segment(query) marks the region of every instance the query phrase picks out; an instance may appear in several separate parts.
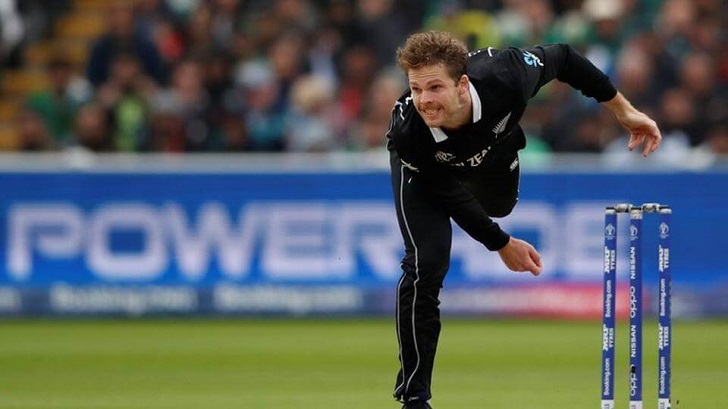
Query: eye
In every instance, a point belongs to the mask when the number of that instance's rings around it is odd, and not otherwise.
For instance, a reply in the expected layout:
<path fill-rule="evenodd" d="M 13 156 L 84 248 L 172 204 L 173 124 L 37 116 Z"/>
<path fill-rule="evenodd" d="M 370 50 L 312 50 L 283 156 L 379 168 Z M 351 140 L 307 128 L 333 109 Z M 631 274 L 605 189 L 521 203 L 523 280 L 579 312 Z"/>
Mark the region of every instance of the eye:
<path fill-rule="evenodd" d="M 441 89 L 443 87 L 440 85 L 433 85 L 431 88 L 432 91 L 437 91 Z"/>

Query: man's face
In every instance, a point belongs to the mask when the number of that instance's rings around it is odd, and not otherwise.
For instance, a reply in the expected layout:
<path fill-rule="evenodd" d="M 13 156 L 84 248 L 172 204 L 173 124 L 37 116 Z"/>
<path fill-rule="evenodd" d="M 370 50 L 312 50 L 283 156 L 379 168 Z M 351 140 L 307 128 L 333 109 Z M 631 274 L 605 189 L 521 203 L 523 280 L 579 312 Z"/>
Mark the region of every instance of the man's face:
<path fill-rule="evenodd" d="M 463 111 L 466 107 L 468 87 L 467 77 L 463 75 L 457 83 L 452 79 L 443 65 L 431 65 L 410 69 L 408 73 L 409 84 L 416 109 L 425 122 L 430 127 L 456 128 L 464 124 L 463 120 L 465 116 Z"/>

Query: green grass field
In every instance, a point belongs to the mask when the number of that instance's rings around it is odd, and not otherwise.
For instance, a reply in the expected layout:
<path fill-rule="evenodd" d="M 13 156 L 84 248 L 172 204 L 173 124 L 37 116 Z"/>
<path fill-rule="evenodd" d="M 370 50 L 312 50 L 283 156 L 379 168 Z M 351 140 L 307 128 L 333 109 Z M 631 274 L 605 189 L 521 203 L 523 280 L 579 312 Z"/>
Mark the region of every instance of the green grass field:
<path fill-rule="evenodd" d="M 222 408 L 273 409 L 290 408 L 355 409 L 400 408 L 390 395 L 397 365 L 395 336 L 391 320 L 78 320 L 0 321 L 0 408 Z M 597 408 L 599 404 L 601 326 L 595 322 L 483 320 L 459 320 L 445 319 L 433 385 L 434 409 Z M 728 321 L 677 321 L 674 326 L 673 396 L 679 400 L 681 409 L 728 408 Z M 656 408 L 656 356 L 653 326 L 645 328 L 645 408 Z M 626 407 L 626 330 L 620 325 L 617 393 L 620 407 Z"/>

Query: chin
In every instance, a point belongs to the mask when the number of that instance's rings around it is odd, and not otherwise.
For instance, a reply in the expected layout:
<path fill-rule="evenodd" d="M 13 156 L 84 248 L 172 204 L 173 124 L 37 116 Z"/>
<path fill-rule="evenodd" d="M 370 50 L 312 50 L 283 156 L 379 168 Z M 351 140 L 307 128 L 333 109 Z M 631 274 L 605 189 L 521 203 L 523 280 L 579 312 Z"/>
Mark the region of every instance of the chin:
<path fill-rule="evenodd" d="M 421 116 L 428 127 L 441 127 L 443 123 L 444 122 L 440 119 L 430 119 L 423 116 Z"/>

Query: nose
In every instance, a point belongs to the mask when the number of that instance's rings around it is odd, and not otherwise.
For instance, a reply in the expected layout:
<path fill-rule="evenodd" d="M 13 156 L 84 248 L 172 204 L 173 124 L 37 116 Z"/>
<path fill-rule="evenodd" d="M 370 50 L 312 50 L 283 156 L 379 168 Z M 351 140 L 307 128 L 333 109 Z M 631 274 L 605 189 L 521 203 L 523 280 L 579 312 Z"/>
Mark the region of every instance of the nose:
<path fill-rule="evenodd" d="M 432 102 L 433 98 L 431 93 L 425 90 L 424 92 L 423 90 L 419 96 L 419 100 L 420 104 L 426 104 L 430 102 Z"/>

